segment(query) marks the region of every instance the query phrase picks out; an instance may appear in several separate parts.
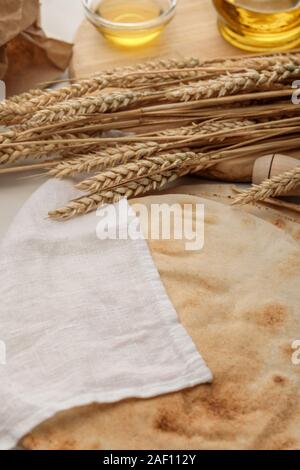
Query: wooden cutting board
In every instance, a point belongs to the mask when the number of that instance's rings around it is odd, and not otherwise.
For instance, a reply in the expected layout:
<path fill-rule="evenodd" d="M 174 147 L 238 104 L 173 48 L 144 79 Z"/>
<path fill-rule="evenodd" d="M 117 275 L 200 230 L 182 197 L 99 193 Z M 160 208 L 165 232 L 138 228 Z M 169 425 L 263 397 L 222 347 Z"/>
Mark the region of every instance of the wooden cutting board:
<path fill-rule="evenodd" d="M 219 34 L 217 26 L 217 15 L 212 0 L 178 0 L 178 4 L 176 16 L 167 27 L 160 37 L 147 45 L 132 49 L 119 47 L 110 43 L 86 20 L 82 24 L 79 29 L 75 40 L 73 60 L 71 66 L 71 75 L 77 78 L 84 77 L 101 70 L 124 65 L 133 64 L 153 57 L 178 57 L 191 56 L 203 58 L 207 58 L 242 54 L 242 52 L 229 45 Z"/>

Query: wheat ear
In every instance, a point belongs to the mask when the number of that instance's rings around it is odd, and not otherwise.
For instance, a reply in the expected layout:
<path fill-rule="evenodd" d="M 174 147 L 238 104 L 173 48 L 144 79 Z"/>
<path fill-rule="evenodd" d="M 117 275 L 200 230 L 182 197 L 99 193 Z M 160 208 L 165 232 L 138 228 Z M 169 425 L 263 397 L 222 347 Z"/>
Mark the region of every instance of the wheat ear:
<path fill-rule="evenodd" d="M 26 115 L 31 114 L 35 111 L 51 104 L 65 101 L 80 97 L 86 94 L 91 94 L 104 88 L 109 84 L 104 78 L 98 78 L 96 77 L 91 80 L 84 81 L 80 83 L 75 83 L 68 87 L 64 87 L 59 89 L 44 93 L 32 98 L 27 101 L 21 100 L 21 102 L 13 103 L 15 102 L 7 103 L 4 102 L 2 108 L 0 105 L 0 119 L 7 115 L 13 114 L 18 115 Z"/>
<path fill-rule="evenodd" d="M 19 94 L 6 99 L 0 103 L 0 116 L 2 117 L 6 115 L 8 115 L 17 111 L 19 107 L 33 99 L 44 95 L 49 93 L 44 90 L 40 89 L 34 89 L 20 94 Z"/>
<path fill-rule="evenodd" d="M 200 136 L 215 133 L 213 132 L 228 131 L 233 130 L 237 128 L 250 126 L 257 123 L 253 120 L 248 120 L 246 119 L 242 120 L 230 119 L 232 120 L 227 120 L 206 122 L 198 124 L 193 123 L 193 124 L 179 128 L 167 129 L 163 131 L 157 133 L 157 135 L 162 135 L 171 136 L 175 135 L 192 136 L 196 134 Z"/>
<path fill-rule="evenodd" d="M 224 68 L 233 66 L 242 68 L 247 69 L 262 70 L 266 70 L 283 65 L 287 64 L 300 65 L 300 53 L 294 52 L 287 52 L 285 53 L 272 53 L 269 55 L 247 56 L 237 56 L 229 58 L 224 58 L 222 62 Z M 219 62 L 214 62 L 215 64 Z"/>
<path fill-rule="evenodd" d="M 136 161 L 110 169 L 83 181 L 77 184 L 78 189 L 91 192 L 99 192 L 108 188 L 114 188 L 119 185 L 124 185 L 134 180 L 136 181 L 142 178 L 164 173 L 172 170 L 176 172 L 185 170 L 200 171 L 222 159 L 222 154 L 215 152 L 205 154 L 201 152 L 194 152 L 189 149 L 181 151 L 174 151 L 171 153 L 163 153 L 159 155 Z"/>
<path fill-rule="evenodd" d="M 150 178 L 145 178 L 137 182 L 132 181 L 125 186 L 118 187 L 113 190 L 105 191 L 99 193 L 89 194 L 69 202 L 65 207 L 49 212 L 49 217 L 56 220 L 64 220 L 78 215 L 82 215 L 92 211 L 104 204 L 110 204 L 118 202 L 121 198 L 130 198 L 139 196 L 152 191 L 160 189 L 169 183 L 177 179 L 185 173 L 179 173 L 167 172 L 167 173 L 154 176 Z"/>
<path fill-rule="evenodd" d="M 59 152 L 68 149 L 77 148 L 81 146 L 85 146 L 85 150 L 94 146 L 87 141 L 91 137 L 86 134 L 67 134 L 63 136 L 59 135 L 52 135 L 50 139 L 43 142 L 12 142 L 8 140 L 4 142 L 5 146 L 2 151 L 0 145 L 0 164 L 12 164 L 20 160 L 23 160 L 29 157 L 33 159 L 38 159 L 43 157 L 52 152 Z M 68 138 L 78 142 L 72 144 L 68 143 Z"/>
<path fill-rule="evenodd" d="M 151 157 L 148 159 L 144 159 L 123 165 L 103 172 L 89 179 L 83 181 L 77 184 L 76 187 L 81 190 L 93 193 L 102 191 L 108 188 L 112 188 L 120 185 L 124 185 L 131 181 L 146 177 L 150 177 L 156 174 L 163 173 L 172 169 L 176 169 L 181 167 L 183 163 L 186 163 L 191 160 L 195 161 L 199 155 L 194 152 L 177 152 L 173 154 L 163 154 L 160 156 Z"/>
<path fill-rule="evenodd" d="M 17 137 L 17 132 L 16 132 L 12 130 L 8 130 L 0 134 L 0 144 L 5 144 L 12 143 Z"/>
<path fill-rule="evenodd" d="M 171 101 L 177 100 L 182 101 L 186 101 L 194 99 L 208 98 L 236 94 L 242 91 L 247 91 L 260 88 L 270 88 L 275 84 L 280 83 L 290 77 L 298 76 L 300 73 L 300 67 L 293 66 L 284 64 L 277 69 L 262 72 L 250 71 L 243 74 L 228 75 L 212 80 L 198 84 L 187 86 L 182 86 L 164 94 L 167 99 Z M 124 93 L 118 92 L 97 96 L 92 96 L 69 101 L 52 106 L 37 112 L 28 122 L 27 126 L 39 125 L 44 122 L 57 122 L 74 116 L 91 114 L 96 112 L 100 113 L 113 112 L 126 107 L 135 103 L 141 98 L 148 95 L 136 92 L 128 91 Z M 148 98 L 152 97 L 150 92 Z"/>
<path fill-rule="evenodd" d="M 100 171 L 127 163 L 131 160 L 137 160 L 149 157 L 159 151 L 164 149 L 164 145 L 159 144 L 155 142 L 151 142 L 144 143 L 142 142 L 130 145 L 125 145 L 114 147 L 108 147 L 103 150 L 84 156 L 79 156 L 73 159 L 61 161 L 57 166 L 49 170 L 48 175 L 57 178 L 62 178 L 71 176 L 82 173 L 89 173 L 96 170 Z"/>
<path fill-rule="evenodd" d="M 40 125 L 46 122 L 51 123 L 62 121 L 71 117 L 88 115 L 95 113 L 101 113 L 114 112 L 122 108 L 125 108 L 137 102 L 142 95 L 131 91 L 125 92 L 114 92 L 109 94 L 97 96 L 93 96 L 72 100 L 49 107 L 37 112 L 27 123 L 27 127 Z"/>
<path fill-rule="evenodd" d="M 12 148 L 7 148 L 6 150 L 0 151 L 0 164 L 11 164 L 17 161 L 25 159 L 29 157 L 35 158 L 39 158 L 46 157 L 49 153 L 54 152 L 58 152 L 64 149 L 68 148 L 68 144 L 62 143 L 61 145 L 53 144 L 50 141 L 48 145 L 48 143 L 42 146 L 38 144 L 36 145 L 32 145 L 20 144 L 16 145 Z"/>
<path fill-rule="evenodd" d="M 237 94 L 241 92 L 263 89 L 272 89 L 276 85 L 285 81 L 289 78 L 298 77 L 300 74 L 300 67 L 288 64 L 284 64 L 279 67 L 274 68 L 274 70 L 264 70 L 260 72 L 253 70 L 238 74 L 228 74 L 215 79 L 197 83 L 192 85 L 179 87 L 166 93 L 166 98 L 171 101 L 182 101 L 197 100 L 207 98 L 219 97 Z"/>
<path fill-rule="evenodd" d="M 264 181 L 259 185 L 255 185 L 250 189 L 241 193 L 234 199 L 233 204 L 238 204 L 242 205 L 269 198 L 287 194 L 291 190 L 300 185 L 300 166 L 293 169 L 271 178 Z"/>
<path fill-rule="evenodd" d="M 37 88 L 36 89 L 32 89 L 26 92 L 24 92 L 20 94 L 12 96 L 9 98 L 3 101 L 0 105 L 0 110 L 2 107 L 4 108 L 11 103 L 18 104 L 25 102 L 37 97 L 51 92 L 43 89 Z"/>
<path fill-rule="evenodd" d="M 48 175 L 53 177 L 60 178 L 69 177 L 78 174 L 90 173 L 93 171 L 100 171 L 122 165 L 134 160 L 135 161 L 151 157 L 152 155 L 166 151 L 168 144 L 162 144 L 150 141 L 148 142 L 140 142 L 129 145 L 123 145 L 111 147 L 107 147 L 100 151 L 83 156 L 79 155 L 75 158 L 67 160 L 63 160 L 48 171 Z M 246 120 L 242 121 L 238 120 L 230 120 L 226 121 L 214 121 L 202 124 L 188 126 L 177 129 L 172 129 L 152 134 L 155 135 L 174 135 L 191 136 L 196 134 L 201 135 L 211 134 L 215 132 L 230 130 L 255 124 L 255 121 Z M 222 140 L 221 135 L 218 141 Z M 212 137 L 209 141 L 213 141 Z"/>
<path fill-rule="evenodd" d="M 249 57 L 222 59 L 207 61 L 200 61 L 195 58 L 189 58 L 181 60 L 172 59 L 155 61 L 122 68 L 117 68 L 110 71 L 106 71 L 99 75 L 75 83 L 57 90 L 48 90 L 36 89 L 11 98 L 6 100 L 0 104 L 0 119 L 6 119 L 7 123 L 21 122 L 20 116 L 28 116 L 37 110 L 50 105 L 80 97 L 99 91 L 108 86 L 128 87 L 140 84 L 160 81 L 161 77 L 154 74 L 160 67 L 165 72 L 170 70 L 169 74 L 164 74 L 164 78 L 169 78 L 180 79 L 191 76 L 191 78 L 201 71 L 201 66 L 220 63 L 225 68 L 231 66 L 238 66 L 242 68 L 250 68 L 258 70 L 273 68 L 282 65 L 296 66 L 300 65 L 300 55 L 295 53 L 291 54 L 287 53 L 278 55 L 268 56 Z M 199 72 L 186 70 L 184 69 L 199 67 Z M 137 75 L 143 71 L 145 75 Z M 172 68 L 178 69 L 172 73 Z"/>
<path fill-rule="evenodd" d="M 161 80 L 161 77 L 157 75 L 151 75 L 151 71 L 156 71 L 161 68 L 166 71 L 173 69 L 179 69 L 179 72 L 169 72 L 163 76 L 170 78 L 187 77 L 197 73 L 185 71 L 186 68 L 193 68 L 199 66 L 200 60 L 193 58 L 189 58 L 181 60 L 171 59 L 148 62 L 135 66 L 131 66 L 120 68 L 116 68 L 110 71 L 105 71 L 101 74 L 92 77 L 88 79 L 84 79 L 65 87 L 60 88 L 56 90 L 32 90 L 7 100 L 0 104 L 0 119 L 6 118 L 7 121 L 14 121 L 17 116 L 26 116 L 41 108 L 95 93 L 109 86 L 130 87 L 131 85 L 147 83 Z M 144 76 L 141 72 L 145 72 Z"/>

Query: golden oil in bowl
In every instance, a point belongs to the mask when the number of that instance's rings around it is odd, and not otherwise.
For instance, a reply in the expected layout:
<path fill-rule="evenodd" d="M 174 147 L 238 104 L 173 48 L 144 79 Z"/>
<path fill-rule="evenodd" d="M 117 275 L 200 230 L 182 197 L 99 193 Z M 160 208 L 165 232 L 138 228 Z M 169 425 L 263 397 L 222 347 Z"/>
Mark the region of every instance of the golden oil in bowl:
<path fill-rule="evenodd" d="M 177 0 L 94 0 L 96 1 L 83 0 L 86 11 L 87 17 L 108 40 L 120 46 L 131 47 L 141 46 L 153 40 L 160 34 L 174 15 L 177 2 Z"/>
<path fill-rule="evenodd" d="M 216 8 L 219 14 L 219 28 L 223 36 L 227 41 L 235 46 L 248 51 L 282 51 L 299 47 L 300 43 L 300 0 L 213 0 Z"/>

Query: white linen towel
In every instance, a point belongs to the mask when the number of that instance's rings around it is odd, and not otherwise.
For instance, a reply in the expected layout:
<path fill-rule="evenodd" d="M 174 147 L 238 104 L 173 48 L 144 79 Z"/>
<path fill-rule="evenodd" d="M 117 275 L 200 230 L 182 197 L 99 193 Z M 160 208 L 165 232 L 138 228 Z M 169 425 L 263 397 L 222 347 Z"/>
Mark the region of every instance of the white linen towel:
<path fill-rule="evenodd" d="M 145 240 L 99 240 L 96 235 L 97 217 L 94 213 L 65 222 L 55 222 L 46 218 L 47 210 L 61 206 L 66 200 L 77 195 L 70 182 L 49 181 L 34 194 L 20 211 L 3 241 L 0 252 L 0 342 L 6 346 L 6 364 L 0 364 L 0 449 L 10 449 L 27 432 L 42 421 L 61 410 L 94 402 L 112 402 L 131 397 L 150 397 L 211 381 L 212 376 L 188 334 L 178 320 L 177 315 L 165 291 Z"/>

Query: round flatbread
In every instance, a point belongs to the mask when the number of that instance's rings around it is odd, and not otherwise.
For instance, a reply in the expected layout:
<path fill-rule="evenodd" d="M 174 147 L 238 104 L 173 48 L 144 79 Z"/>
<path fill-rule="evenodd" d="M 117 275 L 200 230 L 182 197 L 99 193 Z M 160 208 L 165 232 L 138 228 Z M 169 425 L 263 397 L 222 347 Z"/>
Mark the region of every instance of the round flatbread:
<path fill-rule="evenodd" d="M 154 203 L 205 204 L 205 247 L 199 251 L 186 251 L 184 240 L 149 241 L 149 245 L 164 284 L 180 318 L 214 375 L 213 384 L 199 386 L 179 392 L 147 400 L 134 399 L 119 403 L 106 405 L 96 404 L 63 412 L 38 427 L 23 440 L 23 446 L 33 449 L 293 449 L 300 449 L 300 368 L 295 340 L 300 340 L 300 246 L 295 239 L 271 224 L 235 208 L 194 196 L 172 194 L 148 197 L 138 200 L 149 207 Z"/>

